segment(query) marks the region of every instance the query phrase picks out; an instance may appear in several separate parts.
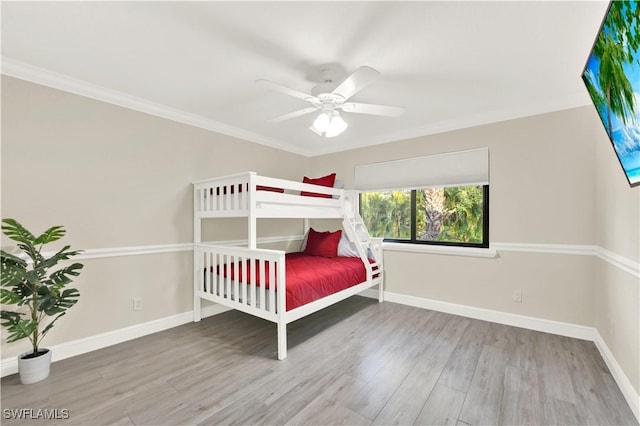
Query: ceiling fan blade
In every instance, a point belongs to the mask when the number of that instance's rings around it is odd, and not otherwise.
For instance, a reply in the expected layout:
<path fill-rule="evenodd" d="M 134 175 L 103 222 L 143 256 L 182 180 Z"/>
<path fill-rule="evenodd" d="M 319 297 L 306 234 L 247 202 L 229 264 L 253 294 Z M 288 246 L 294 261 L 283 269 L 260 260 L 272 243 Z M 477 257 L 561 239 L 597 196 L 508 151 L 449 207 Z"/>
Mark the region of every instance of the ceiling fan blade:
<path fill-rule="evenodd" d="M 339 108 L 346 112 L 360 113 L 367 114 L 385 116 L 393 117 L 397 117 L 402 116 L 405 110 L 403 108 L 391 106 L 383 105 L 350 102 L 348 103 L 342 104 Z"/>
<path fill-rule="evenodd" d="M 342 96 L 346 100 L 377 79 L 380 75 L 379 71 L 367 66 L 361 66 L 342 82 L 332 93 Z"/>
<path fill-rule="evenodd" d="M 279 116 L 269 120 L 268 121 L 272 123 L 280 122 L 286 120 L 304 115 L 318 110 L 320 108 L 316 107 L 309 107 L 289 113 Z"/>
<path fill-rule="evenodd" d="M 309 94 L 304 93 L 300 91 L 296 90 L 268 80 L 260 79 L 256 80 L 256 84 L 282 93 L 311 102 L 316 98 Z"/>

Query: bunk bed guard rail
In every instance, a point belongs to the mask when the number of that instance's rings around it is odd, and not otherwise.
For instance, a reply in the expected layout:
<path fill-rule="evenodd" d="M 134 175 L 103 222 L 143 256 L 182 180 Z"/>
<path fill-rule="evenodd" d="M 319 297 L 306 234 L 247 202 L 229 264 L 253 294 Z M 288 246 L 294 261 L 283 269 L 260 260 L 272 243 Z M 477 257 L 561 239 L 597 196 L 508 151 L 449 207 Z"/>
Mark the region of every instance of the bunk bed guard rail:
<path fill-rule="evenodd" d="M 344 195 L 342 190 L 333 188 L 257 175 L 254 171 L 194 182 L 194 209 L 197 217 L 219 217 L 250 216 L 255 213 L 260 217 L 339 217 L 341 213 Z M 307 196 L 311 194 L 323 196 Z"/>
<path fill-rule="evenodd" d="M 286 310 L 285 252 L 277 250 L 257 249 L 251 249 L 240 247 L 220 246 L 208 244 L 196 244 L 194 248 L 194 273 L 197 277 L 196 281 L 195 296 L 233 308 L 273 322 L 278 322 L 279 316 L 283 316 Z M 197 308 L 201 304 L 196 303 Z"/>

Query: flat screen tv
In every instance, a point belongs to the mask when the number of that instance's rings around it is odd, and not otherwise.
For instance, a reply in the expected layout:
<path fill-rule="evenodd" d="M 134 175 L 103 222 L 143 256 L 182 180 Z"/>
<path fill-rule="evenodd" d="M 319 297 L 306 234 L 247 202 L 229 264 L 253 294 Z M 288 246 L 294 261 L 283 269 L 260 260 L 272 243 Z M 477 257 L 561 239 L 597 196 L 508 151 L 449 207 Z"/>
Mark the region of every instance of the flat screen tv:
<path fill-rule="evenodd" d="M 582 75 L 583 80 L 629 183 L 632 187 L 640 185 L 640 1 L 623 1 L 615 0 L 610 3 Z"/>

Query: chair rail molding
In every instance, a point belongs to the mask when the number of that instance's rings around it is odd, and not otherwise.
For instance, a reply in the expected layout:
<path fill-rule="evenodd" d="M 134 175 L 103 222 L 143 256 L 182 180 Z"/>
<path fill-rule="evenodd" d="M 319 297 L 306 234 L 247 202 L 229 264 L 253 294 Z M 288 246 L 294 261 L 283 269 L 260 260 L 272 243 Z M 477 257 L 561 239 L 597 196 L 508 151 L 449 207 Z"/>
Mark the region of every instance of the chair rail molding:
<path fill-rule="evenodd" d="M 493 258 L 501 251 L 508 252 L 516 252 L 554 254 L 586 256 L 593 256 L 640 279 L 640 263 L 602 247 L 595 245 L 554 244 L 534 243 L 513 243 L 497 242 L 490 244 L 490 249 L 468 249 L 455 247 L 451 249 L 437 250 L 430 250 L 430 246 L 424 247 L 413 244 L 387 243 L 383 246 L 384 250 L 415 252 L 438 255 L 467 256 Z M 169 244 L 86 249 L 75 258 L 80 260 L 162 253 L 193 251 L 193 243 L 175 243 Z M 299 241 L 303 240 L 304 235 L 295 235 L 293 236 L 278 236 L 258 238 L 258 244 Z M 247 240 L 243 239 L 211 242 L 220 245 L 235 245 L 239 246 L 247 244 Z M 45 255 L 51 255 L 52 253 L 45 253 Z"/>

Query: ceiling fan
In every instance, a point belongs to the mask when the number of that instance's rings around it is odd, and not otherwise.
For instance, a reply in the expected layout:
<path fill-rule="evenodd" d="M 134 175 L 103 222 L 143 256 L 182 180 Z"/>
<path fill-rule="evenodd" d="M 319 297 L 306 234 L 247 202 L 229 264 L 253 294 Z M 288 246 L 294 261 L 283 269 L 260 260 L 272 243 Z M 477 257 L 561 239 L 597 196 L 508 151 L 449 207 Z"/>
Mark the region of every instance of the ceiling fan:
<path fill-rule="evenodd" d="M 350 98 L 365 87 L 379 78 L 380 74 L 377 70 L 367 66 L 361 66 L 346 78 L 340 79 L 346 72 L 337 64 L 324 64 L 311 70 L 308 76 L 311 80 L 320 83 L 311 89 L 311 95 L 268 80 L 261 79 L 256 81 L 257 84 L 309 102 L 312 106 L 282 115 L 269 120 L 271 123 L 279 122 L 308 114 L 317 111 L 321 111 L 309 129 L 320 136 L 331 137 L 337 136 L 347 128 L 347 124 L 340 115 L 339 110 L 346 112 L 367 114 L 392 117 L 398 117 L 404 113 L 404 109 L 399 107 L 355 102 L 347 102 Z"/>

